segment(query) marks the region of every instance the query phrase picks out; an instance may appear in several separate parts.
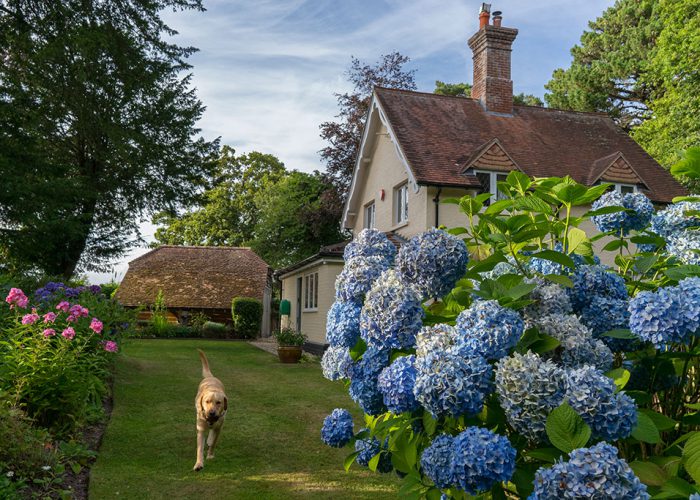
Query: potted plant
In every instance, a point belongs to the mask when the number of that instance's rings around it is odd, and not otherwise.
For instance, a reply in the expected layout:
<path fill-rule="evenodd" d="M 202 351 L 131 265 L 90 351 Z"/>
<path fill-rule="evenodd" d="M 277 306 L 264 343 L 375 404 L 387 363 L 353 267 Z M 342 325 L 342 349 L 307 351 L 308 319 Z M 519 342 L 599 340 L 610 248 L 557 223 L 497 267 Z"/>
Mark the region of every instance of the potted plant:
<path fill-rule="evenodd" d="M 297 363 L 301 359 L 302 353 L 302 347 L 306 340 L 306 335 L 291 328 L 284 328 L 275 334 L 278 345 L 278 354 L 279 358 L 282 363 Z"/>

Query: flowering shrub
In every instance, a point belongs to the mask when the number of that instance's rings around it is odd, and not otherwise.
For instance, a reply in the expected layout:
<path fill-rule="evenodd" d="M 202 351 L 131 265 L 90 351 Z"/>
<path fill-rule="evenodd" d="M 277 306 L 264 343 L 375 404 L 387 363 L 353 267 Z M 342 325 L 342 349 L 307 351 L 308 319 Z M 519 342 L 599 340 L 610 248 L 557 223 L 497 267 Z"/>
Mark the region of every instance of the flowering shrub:
<path fill-rule="evenodd" d="M 700 494 L 700 266 L 693 265 L 697 256 L 700 199 L 682 200 L 654 215 L 649 201 L 642 195 L 605 194 L 608 185 L 585 187 L 568 178 L 531 179 L 519 172 L 511 172 L 498 188 L 509 197 L 484 206 L 489 194 L 444 201 L 458 204 L 468 225 L 446 231 L 434 229 L 413 238 L 399 250 L 395 260 L 379 249 L 388 247 L 379 232 L 365 232 L 345 251 L 349 261 L 336 283 L 337 300 L 328 318 L 327 339 L 332 346 L 323 357 L 324 376 L 332 380 L 345 379 L 351 397 L 365 411 L 365 427 L 347 441 L 355 450 L 346 461 L 346 468 L 354 462 L 379 472 L 395 469 L 403 479 L 401 498 L 532 498 L 679 498 Z M 592 241 L 579 225 L 592 218 L 607 239 L 600 256 L 594 255 Z M 592 204 L 594 209 L 581 216 L 574 215 L 574 208 Z M 359 307 L 359 336 L 355 325 Z"/>

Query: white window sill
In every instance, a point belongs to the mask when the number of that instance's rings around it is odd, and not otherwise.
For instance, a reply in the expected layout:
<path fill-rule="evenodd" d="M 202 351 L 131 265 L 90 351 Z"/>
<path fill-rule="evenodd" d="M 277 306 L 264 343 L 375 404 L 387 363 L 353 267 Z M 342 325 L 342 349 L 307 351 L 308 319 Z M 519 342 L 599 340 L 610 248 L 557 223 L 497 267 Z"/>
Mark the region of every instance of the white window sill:
<path fill-rule="evenodd" d="M 402 228 L 405 227 L 409 224 L 409 221 L 407 220 L 405 221 L 400 223 L 396 225 L 391 228 L 391 231 L 394 231 Z"/>
<path fill-rule="evenodd" d="M 312 308 L 308 309 L 303 309 L 302 312 L 307 313 L 307 312 L 312 313 L 318 312 L 318 308 Z"/>

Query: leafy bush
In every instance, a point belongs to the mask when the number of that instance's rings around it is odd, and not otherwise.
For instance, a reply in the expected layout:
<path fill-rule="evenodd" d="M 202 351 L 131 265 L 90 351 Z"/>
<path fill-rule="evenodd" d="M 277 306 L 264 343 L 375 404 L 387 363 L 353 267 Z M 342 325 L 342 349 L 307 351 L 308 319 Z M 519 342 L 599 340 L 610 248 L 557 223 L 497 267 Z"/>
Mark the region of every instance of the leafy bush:
<path fill-rule="evenodd" d="M 307 339 L 306 335 L 301 332 L 298 332 L 292 328 L 282 328 L 279 332 L 275 333 L 275 337 L 279 346 L 303 346 Z"/>
<path fill-rule="evenodd" d="M 202 331 L 202 337 L 207 338 L 221 339 L 229 337 L 229 330 L 225 324 L 211 321 L 207 321 L 203 326 Z"/>
<path fill-rule="evenodd" d="M 201 336 L 205 325 L 209 320 L 208 316 L 202 312 L 198 311 L 193 313 L 190 317 L 189 321 L 189 325 L 192 329 L 194 334 L 198 336 Z"/>
<path fill-rule="evenodd" d="M 147 328 L 150 333 L 156 337 L 166 337 L 169 327 L 169 323 L 167 319 L 167 310 L 164 295 L 161 289 L 159 290 L 154 303 L 151 309 L 151 317 Z"/>
<path fill-rule="evenodd" d="M 239 337 L 246 338 L 253 338 L 258 336 L 262 321 L 263 306 L 260 300 L 254 298 L 244 297 L 238 297 L 233 299 L 232 304 L 232 317 L 234 330 Z"/>
<path fill-rule="evenodd" d="M 574 208 L 593 204 L 610 186 L 587 187 L 567 178 L 533 179 L 514 170 L 498 188 L 507 198 L 491 203 L 491 193 L 443 201 L 457 204 L 467 220 L 466 227 L 429 231 L 401 247 L 392 269 L 376 276 L 377 263 L 391 267 L 394 253 L 383 233 L 368 229 L 358 235 L 343 276 L 336 284 L 337 296 L 327 326 L 328 349 L 321 364 L 326 378 L 344 381 L 351 397 L 365 411 L 364 423 L 347 445 L 356 450 L 345 461 L 346 468 L 355 462 L 383 473 L 395 468 L 405 480 L 399 496 L 410 498 L 467 498 L 467 494 L 486 498 L 685 498 L 700 492 L 700 265 L 700 198 L 683 199 L 653 215 L 643 195 L 602 197 L 584 216 L 574 216 Z M 593 240 L 608 237 L 603 249 L 617 267 L 602 266 L 593 251 Z M 590 219 L 603 232 L 591 238 L 578 226 Z M 337 431 L 324 427 L 324 437 Z"/>

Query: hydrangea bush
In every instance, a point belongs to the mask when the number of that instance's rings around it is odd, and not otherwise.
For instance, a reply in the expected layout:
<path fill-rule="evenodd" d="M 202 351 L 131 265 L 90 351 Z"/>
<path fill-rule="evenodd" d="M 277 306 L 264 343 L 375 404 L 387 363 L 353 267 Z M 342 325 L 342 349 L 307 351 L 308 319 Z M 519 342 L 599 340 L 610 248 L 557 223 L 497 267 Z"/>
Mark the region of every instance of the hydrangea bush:
<path fill-rule="evenodd" d="M 352 423 L 335 424 L 337 409 L 325 420 L 322 436 L 333 447 L 344 441 L 353 451 L 345 461 L 346 469 L 355 463 L 378 472 L 396 471 L 402 479 L 401 498 L 528 498 L 532 499 L 585 498 L 685 498 L 699 493 L 700 463 L 700 266 L 696 266 L 700 200 L 684 199 L 655 214 L 645 195 L 608 192 L 609 185 L 586 187 L 568 178 L 530 179 L 520 172 L 511 172 L 499 188 L 510 197 L 484 206 L 489 194 L 444 200 L 458 205 L 468 224 L 451 230 L 433 229 L 412 238 L 398 250 L 377 230 L 362 231 L 346 249 L 346 268 L 336 282 L 337 300 L 328 316 L 327 339 L 330 345 L 322 361 L 324 375 L 331 380 L 343 379 L 352 398 L 365 412 L 363 427 L 353 434 Z M 587 235 L 579 226 L 590 219 L 601 230 L 600 235 Z M 575 207 L 593 205 L 585 215 L 575 215 Z"/>

